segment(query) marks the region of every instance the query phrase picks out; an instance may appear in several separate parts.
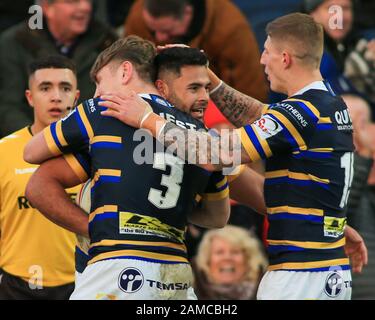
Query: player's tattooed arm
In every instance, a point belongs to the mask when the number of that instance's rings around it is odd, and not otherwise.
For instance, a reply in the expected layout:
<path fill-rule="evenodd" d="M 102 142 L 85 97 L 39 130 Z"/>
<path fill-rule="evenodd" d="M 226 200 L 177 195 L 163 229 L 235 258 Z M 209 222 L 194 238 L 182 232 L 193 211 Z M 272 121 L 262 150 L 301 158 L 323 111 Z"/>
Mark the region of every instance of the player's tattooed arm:
<path fill-rule="evenodd" d="M 181 128 L 172 123 L 168 122 L 158 134 L 158 140 L 162 142 L 170 151 L 175 153 L 182 159 L 191 164 L 195 164 L 207 170 L 216 171 L 226 167 L 233 167 L 243 163 L 250 162 L 250 159 L 244 150 L 238 135 L 235 130 L 227 130 L 220 136 L 212 136 L 205 132 L 199 132 Z"/>
<path fill-rule="evenodd" d="M 263 104 L 259 101 L 236 90 L 223 82 L 214 92 L 210 94 L 210 97 L 219 109 L 225 116 L 230 122 L 238 128 L 246 125 L 253 122 L 260 117 L 263 109 Z"/>

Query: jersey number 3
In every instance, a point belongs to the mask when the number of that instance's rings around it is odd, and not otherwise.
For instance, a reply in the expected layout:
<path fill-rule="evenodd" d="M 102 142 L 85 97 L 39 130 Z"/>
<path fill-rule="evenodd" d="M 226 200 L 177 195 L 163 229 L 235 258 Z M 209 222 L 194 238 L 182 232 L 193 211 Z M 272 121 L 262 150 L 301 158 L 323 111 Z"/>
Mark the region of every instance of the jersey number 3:
<path fill-rule="evenodd" d="M 157 189 L 151 188 L 148 196 L 148 200 L 155 206 L 160 209 L 169 209 L 174 208 L 177 204 L 181 190 L 181 184 L 183 180 L 184 168 L 184 163 L 178 158 L 170 154 L 166 153 L 155 153 L 153 168 L 159 170 L 166 171 L 168 165 L 171 169 L 170 174 L 168 175 L 162 175 L 161 185 L 167 187 L 167 192 L 166 190 L 164 197 L 162 191 Z"/>

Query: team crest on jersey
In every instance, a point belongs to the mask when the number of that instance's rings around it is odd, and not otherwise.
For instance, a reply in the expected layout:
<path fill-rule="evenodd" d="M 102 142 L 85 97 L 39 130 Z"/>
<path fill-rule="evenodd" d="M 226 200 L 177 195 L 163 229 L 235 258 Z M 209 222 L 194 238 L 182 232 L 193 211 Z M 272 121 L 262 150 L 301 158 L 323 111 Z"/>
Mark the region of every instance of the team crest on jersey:
<path fill-rule="evenodd" d="M 325 284 L 324 292 L 331 298 L 335 298 L 339 296 L 343 290 L 345 285 L 344 280 L 340 273 L 336 272 L 335 272 L 328 274 Z"/>
<path fill-rule="evenodd" d="M 267 115 L 264 115 L 262 118 L 255 122 L 255 127 L 254 127 L 258 135 L 263 139 L 268 139 L 282 131 L 282 127 L 281 126 L 278 122 Z"/>
<path fill-rule="evenodd" d="M 133 268 L 127 268 L 121 272 L 118 281 L 118 285 L 120 289 L 126 293 L 134 293 L 140 290 L 142 287 L 144 283 L 144 277 L 142 273 L 137 269 Z"/>

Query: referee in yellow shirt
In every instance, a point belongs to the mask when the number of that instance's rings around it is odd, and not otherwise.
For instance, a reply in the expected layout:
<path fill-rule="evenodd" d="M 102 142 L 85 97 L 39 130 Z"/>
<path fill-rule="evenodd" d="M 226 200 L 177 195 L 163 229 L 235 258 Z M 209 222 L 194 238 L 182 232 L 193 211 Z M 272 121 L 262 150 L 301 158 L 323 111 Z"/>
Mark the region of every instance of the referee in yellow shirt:
<path fill-rule="evenodd" d="M 74 288 L 74 250 L 76 242 L 75 235 L 47 220 L 40 212 L 33 208 L 25 196 L 25 188 L 30 177 L 37 167 L 23 161 L 23 149 L 32 136 L 41 131 L 47 126 L 65 116 L 79 97 L 79 92 L 77 88 L 76 69 L 72 62 L 66 58 L 58 56 L 51 56 L 34 62 L 30 65 L 29 88 L 26 92 L 27 99 L 34 112 L 34 123 L 0 140 L 0 265 L 3 275 L 0 281 L 0 300 L 55 299 L 59 300 L 68 299 Z M 76 188 L 66 191 L 73 199 L 77 192 Z"/>

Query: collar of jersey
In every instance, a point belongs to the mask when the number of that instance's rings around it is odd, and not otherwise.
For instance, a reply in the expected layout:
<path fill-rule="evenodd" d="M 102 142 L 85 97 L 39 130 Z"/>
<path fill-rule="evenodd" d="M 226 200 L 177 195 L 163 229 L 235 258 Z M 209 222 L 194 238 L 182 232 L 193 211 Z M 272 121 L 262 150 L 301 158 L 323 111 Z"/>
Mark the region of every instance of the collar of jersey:
<path fill-rule="evenodd" d="M 162 97 L 158 95 L 152 94 L 140 94 L 138 95 L 144 99 L 149 100 L 150 100 L 157 103 L 165 106 L 169 108 L 174 108 L 174 106 L 165 99 Z"/>
<path fill-rule="evenodd" d="M 318 90 L 329 91 L 325 83 L 326 82 L 320 81 L 315 81 L 306 86 L 292 96 L 301 95 L 310 90 L 315 89 L 313 90 Z"/>

